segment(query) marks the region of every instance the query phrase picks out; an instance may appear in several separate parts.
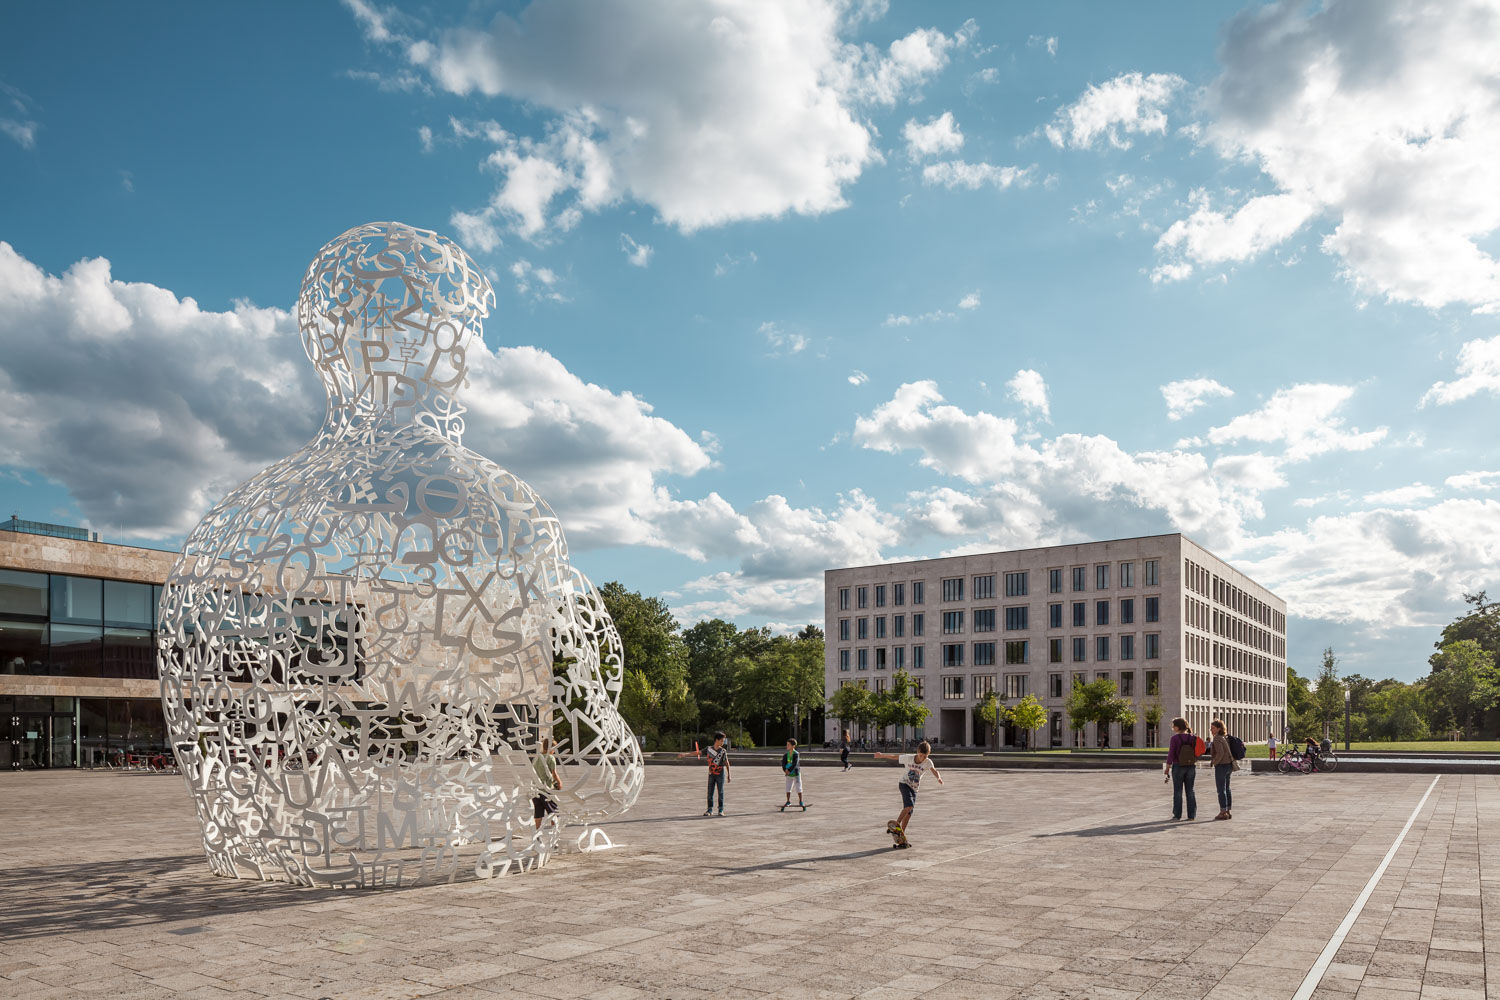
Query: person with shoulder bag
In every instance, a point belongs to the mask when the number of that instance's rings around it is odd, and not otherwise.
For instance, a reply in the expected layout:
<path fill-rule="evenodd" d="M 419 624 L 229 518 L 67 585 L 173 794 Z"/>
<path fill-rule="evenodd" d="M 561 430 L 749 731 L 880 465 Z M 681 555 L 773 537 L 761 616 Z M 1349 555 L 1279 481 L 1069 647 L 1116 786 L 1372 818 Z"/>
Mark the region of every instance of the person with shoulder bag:
<path fill-rule="evenodd" d="M 1238 767 L 1237 760 L 1244 755 L 1243 743 L 1239 747 L 1239 755 L 1235 753 L 1235 743 L 1239 741 L 1229 736 L 1224 721 L 1215 718 L 1211 724 L 1210 761 L 1214 769 L 1215 783 L 1220 810 L 1215 820 L 1231 820 L 1232 799 L 1230 785 L 1231 774 Z"/>
<path fill-rule="evenodd" d="M 1197 758 L 1205 751 L 1203 741 L 1191 732 L 1185 719 L 1179 716 L 1171 721 L 1174 733 L 1169 742 L 1167 758 L 1173 789 L 1173 821 L 1183 820 L 1183 800 L 1186 799 L 1186 820 L 1191 821 L 1196 818 L 1196 800 L 1194 788 Z"/>

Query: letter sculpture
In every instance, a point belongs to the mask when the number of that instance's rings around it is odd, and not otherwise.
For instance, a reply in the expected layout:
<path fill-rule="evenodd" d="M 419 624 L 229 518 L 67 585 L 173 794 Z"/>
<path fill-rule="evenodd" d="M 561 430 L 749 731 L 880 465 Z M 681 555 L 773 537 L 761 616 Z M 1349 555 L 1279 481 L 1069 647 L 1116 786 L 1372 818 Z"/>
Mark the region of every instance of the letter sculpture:
<path fill-rule="evenodd" d="M 387 886 L 534 869 L 560 847 L 560 826 L 618 814 L 635 802 L 643 777 L 639 746 L 617 709 L 623 666 L 620 639 L 596 589 L 570 565 L 560 522 L 531 487 L 461 444 L 466 358 L 495 299 L 490 284 L 460 247 L 435 233 L 391 222 L 352 228 L 322 249 L 306 272 L 296 310 L 304 346 L 329 394 L 327 417 L 313 441 L 228 494 L 193 530 L 162 591 L 158 653 L 163 702 L 174 750 L 197 809 L 209 864 L 216 874 L 331 886 Z M 536 762 L 542 737 L 551 738 L 564 787 L 557 791 Z M 546 791 L 557 808 L 537 830 L 532 799 Z M 577 843 L 609 843 L 584 831 Z"/>

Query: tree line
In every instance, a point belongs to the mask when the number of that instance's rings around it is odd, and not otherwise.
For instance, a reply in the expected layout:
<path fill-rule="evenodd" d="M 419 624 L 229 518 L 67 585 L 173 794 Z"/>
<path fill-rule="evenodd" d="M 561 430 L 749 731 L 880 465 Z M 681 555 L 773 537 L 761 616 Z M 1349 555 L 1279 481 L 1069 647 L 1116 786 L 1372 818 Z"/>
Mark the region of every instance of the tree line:
<path fill-rule="evenodd" d="M 1429 674 L 1411 684 L 1393 679 L 1374 680 L 1354 673 L 1339 677 L 1334 649 L 1326 648 L 1314 678 L 1304 678 L 1288 667 L 1288 715 L 1291 732 L 1297 738 L 1327 734 L 1337 737 L 1343 733 L 1347 689 L 1350 739 L 1357 741 L 1415 741 L 1446 738 L 1451 732 L 1475 739 L 1500 736 L 1500 630 L 1500 602 L 1491 602 L 1484 590 L 1463 596 L 1469 609 L 1444 628 L 1428 661 Z"/>

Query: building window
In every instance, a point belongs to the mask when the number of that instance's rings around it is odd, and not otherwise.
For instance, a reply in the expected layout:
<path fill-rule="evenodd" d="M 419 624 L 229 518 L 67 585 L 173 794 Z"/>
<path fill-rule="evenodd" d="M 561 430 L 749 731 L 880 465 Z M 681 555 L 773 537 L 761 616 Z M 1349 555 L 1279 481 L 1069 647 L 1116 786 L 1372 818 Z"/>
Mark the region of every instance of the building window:
<path fill-rule="evenodd" d="M 942 645 L 942 663 L 944 667 L 961 667 L 963 663 L 964 644 L 960 643 L 951 643 Z"/>
<path fill-rule="evenodd" d="M 1059 698 L 1063 697 L 1063 675 L 1060 673 L 1050 673 L 1048 682 L 1049 686 L 1048 689 L 1050 698 Z"/>
<path fill-rule="evenodd" d="M 886 692 L 886 682 L 884 678 L 879 678 L 875 680 L 874 693 L 879 694 Z"/>
<path fill-rule="evenodd" d="M 973 698 L 977 701 L 985 700 L 996 688 L 994 675 L 978 675 L 971 678 L 973 690 Z"/>
<path fill-rule="evenodd" d="M 905 602 L 905 583 L 894 583 L 892 586 L 892 602 L 893 606 L 904 606 Z"/>
<path fill-rule="evenodd" d="M 911 584 L 911 603 L 914 605 L 922 605 L 925 601 L 925 586 L 923 581 L 913 581 Z"/>
<path fill-rule="evenodd" d="M 1061 747 L 1063 744 L 1063 720 L 1062 713 L 1058 712 L 1051 713 L 1050 730 L 1050 744 L 1054 747 Z"/>
<path fill-rule="evenodd" d="M 864 586 L 860 586 L 856 588 L 856 603 L 858 609 L 865 609 L 868 605 L 868 587 Z"/>
<path fill-rule="evenodd" d="M 892 652 L 892 665 L 894 670 L 903 670 L 905 667 L 905 654 L 906 650 L 904 646 L 895 646 Z"/>
<path fill-rule="evenodd" d="M 913 671 L 925 668 L 925 647 L 920 645 L 912 646 L 911 664 Z"/>
<path fill-rule="evenodd" d="M 1072 658 L 1074 662 L 1086 662 L 1086 637 L 1074 637 L 1072 640 Z"/>
<path fill-rule="evenodd" d="M 994 597 L 994 575 L 988 575 L 974 576 L 972 600 L 986 600 Z"/>
<path fill-rule="evenodd" d="M 848 642 L 850 638 L 850 619 L 846 618 L 839 619 L 839 632 L 838 636 L 840 641 Z"/>
<path fill-rule="evenodd" d="M 1160 637 L 1159 633 L 1147 633 L 1144 637 L 1144 659 L 1160 659 Z"/>
<path fill-rule="evenodd" d="M 874 620 L 875 632 L 874 634 L 876 639 L 882 639 L 886 638 L 887 620 L 885 616 L 876 616 Z"/>
<path fill-rule="evenodd" d="M 1110 602 L 1107 600 L 1096 601 L 1096 626 L 1108 626 L 1110 617 Z"/>
<path fill-rule="evenodd" d="M 850 592 L 849 588 L 840 588 L 838 593 L 839 595 L 839 610 L 850 610 Z"/>
<path fill-rule="evenodd" d="M 1063 593 L 1063 571 L 1060 569 L 1049 569 L 1049 593 Z"/>
<path fill-rule="evenodd" d="M 861 617 L 856 620 L 856 638 L 860 640 L 868 639 L 868 618 Z"/>
<path fill-rule="evenodd" d="M 1086 627 L 1086 602 L 1079 601 L 1072 603 L 1072 621 L 1073 627 Z"/>
<path fill-rule="evenodd" d="M 874 585 L 875 608 L 884 607 L 886 604 L 886 585 Z"/>
<path fill-rule="evenodd" d="M 1154 623 L 1159 621 L 1159 597 L 1148 597 L 1144 599 L 1144 621 L 1147 623 Z"/>
<path fill-rule="evenodd" d="M 1096 641 L 1095 660 L 1098 662 L 1108 662 L 1110 659 L 1110 636 L 1097 636 Z"/>
<path fill-rule="evenodd" d="M 1096 566 L 1096 590 L 1102 590 L 1109 589 L 1110 568 L 1110 564 L 1100 564 Z"/>
<path fill-rule="evenodd" d="M 1086 573 L 1087 567 L 1074 567 L 1072 570 L 1072 590 L 1075 592 L 1081 592 L 1086 590 Z"/>
<path fill-rule="evenodd" d="M 964 599 L 964 578 L 950 578 L 941 580 L 941 595 L 944 602 L 960 601 Z"/>
<path fill-rule="evenodd" d="M 875 670 L 883 670 L 887 669 L 887 648 L 878 646 L 875 650 Z"/>
<path fill-rule="evenodd" d="M 894 615 L 892 618 L 892 634 L 894 638 L 903 638 L 905 634 L 905 615 Z"/>
<path fill-rule="evenodd" d="M 1158 560 L 1146 560 L 1144 564 L 1144 585 L 1148 587 L 1159 586 L 1159 564 Z"/>
<path fill-rule="evenodd" d="M 922 613 L 913 613 L 911 616 L 911 635 L 914 637 L 922 637 L 925 633 L 925 615 Z"/>
<path fill-rule="evenodd" d="M 964 679 L 962 675 L 943 676 L 943 700 L 961 700 L 964 696 Z"/>
<path fill-rule="evenodd" d="M 919 677 L 915 677 L 910 680 L 912 694 L 915 699 L 920 700 L 924 699 L 925 695 L 925 678 Z"/>
<path fill-rule="evenodd" d="M 973 665 L 978 666 L 994 665 L 995 651 L 995 642 L 975 642 L 973 646 Z"/>
<path fill-rule="evenodd" d="M 963 632 L 964 611 L 947 611 L 942 613 L 942 629 L 944 634 L 959 634 Z"/>
<path fill-rule="evenodd" d="M 1160 694 L 1159 671 L 1155 670 L 1147 670 L 1145 673 L 1145 694 L 1148 696 L 1156 696 Z"/>
<path fill-rule="evenodd" d="M 1130 588 L 1134 586 L 1134 563 L 1131 562 L 1119 563 L 1119 586 L 1122 588 Z"/>
<path fill-rule="evenodd" d="M 1063 640 L 1060 638 L 1049 639 L 1049 662 L 1054 663 L 1059 663 L 1063 662 Z"/>
<path fill-rule="evenodd" d="M 1029 663 L 1029 642 L 1023 641 L 1009 641 L 1005 643 L 1006 663 L 1011 665 Z"/>
<path fill-rule="evenodd" d="M 1102 671 L 1095 674 L 1096 681 L 1106 681 L 1110 679 L 1110 675 L 1108 671 Z"/>
<path fill-rule="evenodd" d="M 1119 623 L 1123 625 L 1134 623 L 1134 599 L 1127 598 L 1120 601 L 1119 618 Z"/>
<path fill-rule="evenodd" d="M 1133 660 L 1135 656 L 1134 642 L 1135 636 L 1131 634 L 1127 634 L 1119 636 L 1119 654 L 1121 660 Z"/>
<path fill-rule="evenodd" d="M 1024 630 L 1029 628 L 1028 620 L 1029 616 L 1028 606 L 1011 606 L 1005 609 L 1005 627 L 1007 631 Z"/>
<path fill-rule="evenodd" d="M 1049 628 L 1055 629 L 1059 629 L 1063 627 L 1063 605 L 1060 603 L 1049 604 Z"/>
<path fill-rule="evenodd" d="M 1007 700 L 1024 698 L 1028 691 L 1028 674 L 1007 674 L 1005 678 L 1004 696 Z"/>
<path fill-rule="evenodd" d="M 1008 573 L 1004 575 L 1005 591 L 1005 596 L 1009 597 L 1022 596 L 1028 596 L 1028 575 L 1025 571 L 1017 573 Z"/>
<path fill-rule="evenodd" d="M 995 630 L 995 609 L 990 608 L 986 609 L 976 609 L 973 613 L 973 632 L 991 632 Z"/>
<path fill-rule="evenodd" d="M 847 649 L 841 649 L 839 652 L 839 671 L 848 671 L 850 668 L 850 651 Z"/>
<path fill-rule="evenodd" d="M 1133 686 L 1133 679 L 1134 675 L 1133 671 L 1121 671 L 1119 678 L 1119 692 L 1121 696 L 1130 697 L 1134 695 Z"/>
<path fill-rule="evenodd" d="M 862 671 L 868 669 L 868 649 L 861 648 L 856 651 L 856 659 L 857 669 Z"/>

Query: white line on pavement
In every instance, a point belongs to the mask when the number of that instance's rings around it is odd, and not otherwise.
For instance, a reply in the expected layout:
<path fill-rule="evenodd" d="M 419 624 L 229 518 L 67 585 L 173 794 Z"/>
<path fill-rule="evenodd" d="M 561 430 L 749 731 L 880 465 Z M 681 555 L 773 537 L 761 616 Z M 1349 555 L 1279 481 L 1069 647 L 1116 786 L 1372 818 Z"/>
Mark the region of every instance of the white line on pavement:
<path fill-rule="evenodd" d="M 1309 1000 L 1361 912 L 1386 870 L 1441 776 L 1436 776 L 1433 780 L 1375 871 L 1303 981 L 1293 1000 Z"/>

